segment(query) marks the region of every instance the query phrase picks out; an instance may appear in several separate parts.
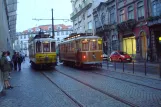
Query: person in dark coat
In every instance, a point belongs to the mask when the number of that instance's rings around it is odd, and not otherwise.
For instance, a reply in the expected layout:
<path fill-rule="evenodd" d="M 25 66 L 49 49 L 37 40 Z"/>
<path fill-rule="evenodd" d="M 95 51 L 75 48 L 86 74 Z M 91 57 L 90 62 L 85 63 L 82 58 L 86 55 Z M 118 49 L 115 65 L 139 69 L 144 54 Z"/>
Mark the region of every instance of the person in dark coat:
<path fill-rule="evenodd" d="M 17 56 L 17 60 L 19 71 L 21 71 L 21 63 L 23 62 L 23 58 L 21 54 L 18 53 Z"/>
<path fill-rule="evenodd" d="M 12 55 L 12 59 L 14 66 L 14 70 L 17 71 L 17 63 L 18 59 L 17 54 L 15 51 L 13 57 Z"/>
<path fill-rule="evenodd" d="M 9 75 L 9 71 L 11 70 L 11 67 L 9 62 L 6 57 L 7 57 L 7 52 L 3 52 L 2 55 L 2 57 L 0 61 L 1 66 L 1 70 L 3 73 L 4 80 L 5 88 L 8 89 L 12 89 L 13 88 L 10 84 L 8 79 Z"/>

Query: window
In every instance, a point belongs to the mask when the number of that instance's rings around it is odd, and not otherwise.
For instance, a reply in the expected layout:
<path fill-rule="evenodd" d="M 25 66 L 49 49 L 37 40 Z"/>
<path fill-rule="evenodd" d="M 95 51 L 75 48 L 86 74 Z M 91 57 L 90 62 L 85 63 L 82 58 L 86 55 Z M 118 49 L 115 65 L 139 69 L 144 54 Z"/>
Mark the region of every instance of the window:
<path fill-rule="evenodd" d="M 94 39 L 90 41 L 90 50 L 97 50 L 97 41 Z"/>
<path fill-rule="evenodd" d="M 115 8 L 113 6 L 110 12 L 110 23 L 114 23 L 115 22 L 115 18 L 114 14 Z"/>
<path fill-rule="evenodd" d="M 36 43 L 36 52 L 41 52 L 42 51 L 41 47 L 41 43 L 42 42 L 38 41 Z"/>
<path fill-rule="evenodd" d="M 55 52 L 55 42 L 51 42 L 51 52 Z"/>
<path fill-rule="evenodd" d="M 122 10 L 120 12 L 120 22 L 126 21 L 125 20 L 125 12 L 126 11 Z"/>
<path fill-rule="evenodd" d="M 132 6 L 128 7 L 128 19 L 134 19 L 134 10 Z"/>
<path fill-rule="evenodd" d="M 103 12 L 101 16 L 102 24 L 106 23 L 105 22 L 105 14 Z"/>
<path fill-rule="evenodd" d="M 66 35 L 68 35 L 68 31 L 66 31 Z"/>
<path fill-rule="evenodd" d="M 160 9 L 161 5 L 161 1 L 159 0 L 154 0 L 152 3 L 152 8 L 153 16 L 159 16 L 161 13 L 161 7 Z"/>
<path fill-rule="evenodd" d="M 89 44 L 88 39 L 87 41 L 86 39 L 82 41 L 82 50 L 84 51 L 88 51 L 89 49 Z"/>
<path fill-rule="evenodd" d="M 24 39 L 26 39 L 26 35 L 24 35 Z"/>
<path fill-rule="evenodd" d="M 64 35 L 64 33 L 65 32 L 61 31 L 61 35 Z"/>
<path fill-rule="evenodd" d="M 58 41 L 61 39 L 57 38 L 57 42 Z"/>
<path fill-rule="evenodd" d="M 50 52 L 50 43 L 48 42 L 44 42 L 43 45 L 43 52 Z"/>
<path fill-rule="evenodd" d="M 137 5 L 138 18 L 138 20 L 144 19 L 144 6 L 143 2 L 139 2 Z"/>
<path fill-rule="evenodd" d="M 102 50 L 102 39 L 98 39 L 98 50 Z"/>
<path fill-rule="evenodd" d="M 57 36 L 59 36 L 59 30 L 57 33 Z"/>
<path fill-rule="evenodd" d="M 89 22 L 88 23 L 88 29 L 92 29 L 92 21 L 91 21 Z"/>

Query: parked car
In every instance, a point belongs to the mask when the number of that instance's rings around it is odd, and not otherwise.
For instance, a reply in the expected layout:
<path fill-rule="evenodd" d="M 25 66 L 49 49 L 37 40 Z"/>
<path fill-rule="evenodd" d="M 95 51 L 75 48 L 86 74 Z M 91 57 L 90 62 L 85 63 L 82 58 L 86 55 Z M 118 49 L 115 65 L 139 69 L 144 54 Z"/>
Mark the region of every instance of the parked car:
<path fill-rule="evenodd" d="M 110 56 L 109 58 L 112 63 L 112 61 L 116 61 L 123 62 L 124 61 L 131 62 L 132 60 L 131 56 L 126 53 L 127 52 L 119 51 L 113 51 Z"/>
<path fill-rule="evenodd" d="M 104 53 L 100 56 L 104 59 L 102 60 L 107 60 L 108 59 L 108 55 Z"/>

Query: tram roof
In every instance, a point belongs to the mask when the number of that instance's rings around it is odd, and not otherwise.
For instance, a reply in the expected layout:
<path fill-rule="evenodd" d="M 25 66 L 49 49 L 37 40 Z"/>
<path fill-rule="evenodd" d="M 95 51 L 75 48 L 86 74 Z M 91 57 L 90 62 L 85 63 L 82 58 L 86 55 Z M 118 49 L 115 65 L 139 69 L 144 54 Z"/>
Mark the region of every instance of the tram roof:
<path fill-rule="evenodd" d="M 79 36 L 81 37 L 73 38 L 63 41 L 64 42 L 60 43 L 61 44 L 72 41 L 76 40 L 85 39 L 97 39 L 102 37 L 96 36 Z"/>

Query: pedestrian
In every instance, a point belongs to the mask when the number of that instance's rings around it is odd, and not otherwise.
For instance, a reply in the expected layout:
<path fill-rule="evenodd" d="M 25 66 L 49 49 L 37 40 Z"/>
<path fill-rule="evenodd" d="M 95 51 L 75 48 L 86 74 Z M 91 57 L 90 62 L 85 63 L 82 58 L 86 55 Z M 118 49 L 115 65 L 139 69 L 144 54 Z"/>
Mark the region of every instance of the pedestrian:
<path fill-rule="evenodd" d="M 21 64 L 23 61 L 22 55 L 18 53 L 17 56 L 18 60 L 17 60 L 19 71 L 21 71 Z"/>
<path fill-rule="evenodd" d="M 4 90 L 4 74 L 1 69 L 2 69 L 1 64 L 0 62 L 0 96 L 5 96 L 6 94 L 6 92 Z"/>
<path fill-rule="evenodd" d="M 14 52 L 14 55 L 12 57 L 12 61 L 14 65 L 14 70 L 17 71 L 17 60 L 18 62 L 17 52 Z"/>
<path fill-rule="evenodd" d="M 12 89 L 13 88 L 10 84 L 8 79 L 9 73 L 9 72 L 11 69 L 10 64 L 7 59 L 6 56 L 7 58 L 7 52 L 3 52 L 2 55 L 2 57 L 0 61 L 1 66 L 1 70 L 3 73 L 4 80 L 5 88 L 8 89 Z"/>
<path fill-rule="evenodd" d="M 10 53 L 11 52 L 7 51 L 7 57 L 6 57 L 10 65 L 11 70 L 9 72 L 9 78 L 11 78 L 11 76 L 10 75 L 13 68 L 13 65 L 10 57 Z"/>

